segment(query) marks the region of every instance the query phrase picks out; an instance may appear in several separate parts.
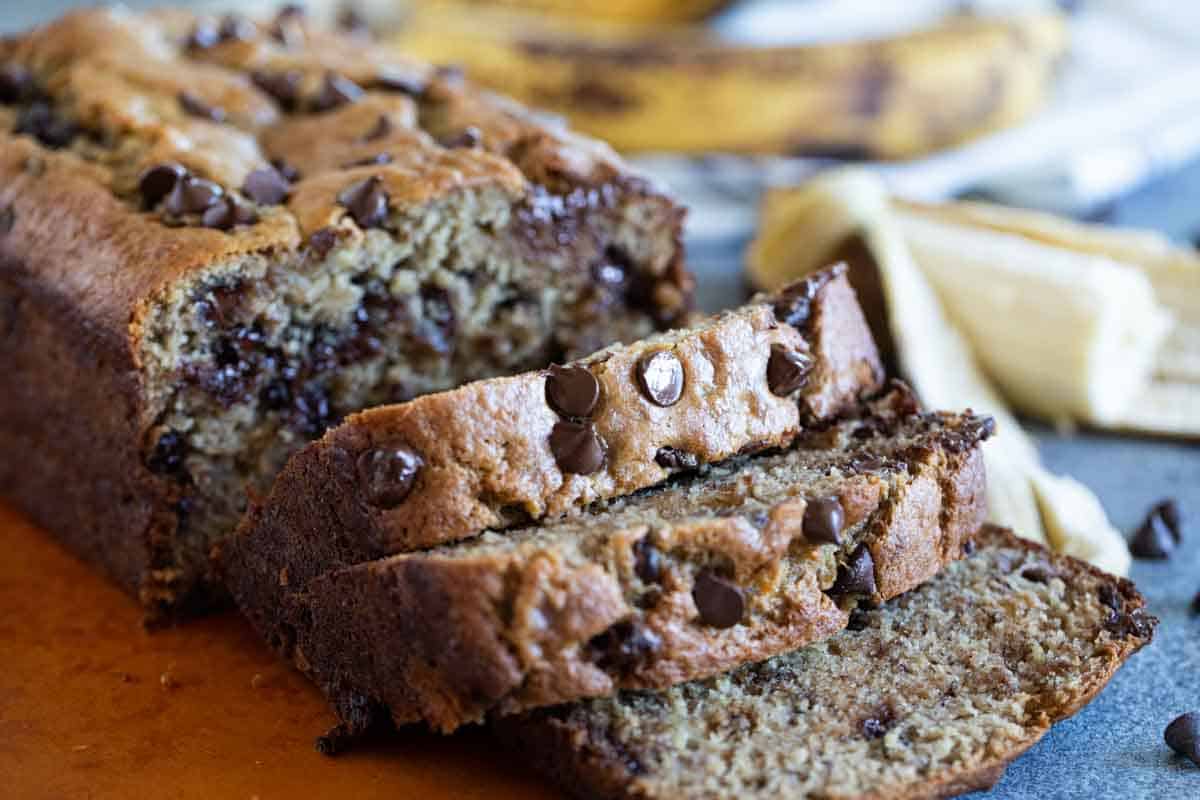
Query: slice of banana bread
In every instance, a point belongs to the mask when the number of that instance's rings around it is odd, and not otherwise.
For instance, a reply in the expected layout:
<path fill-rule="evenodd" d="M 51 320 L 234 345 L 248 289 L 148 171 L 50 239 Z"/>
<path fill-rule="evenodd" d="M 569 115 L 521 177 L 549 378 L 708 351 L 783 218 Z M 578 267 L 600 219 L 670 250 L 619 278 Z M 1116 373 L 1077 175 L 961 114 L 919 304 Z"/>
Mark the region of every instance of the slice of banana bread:
<path fill-rule="evenodd" d="M 465 539 L 478 533 L 551 519 L 661 483 L 674 474 L 743 454 L 788 444 L 803 428 L 819 425 L 855 409 L 880 387 L 882 369 L 861 312 L 840 266 L 686 329 L 674 330 L 630 345 L 608 348 L 569 366 L 473 383 L 445 393 L 357 413 L 291 458 L 265 499 L 252 503 L 237 532 L 221 549 L 225 580 L 240 607 L 268 639 L 285 639 L 284 596 L 304 590 L 310 580 L 330 571 L 395 554 Z"/>
<path fill-rule="evenodd" d="M 1052 724 L 1073 714 L 1101 690 L 1124 660 L 1150 641 L 1157 621 L 1143 610 L 1144 602 L 1131 583 L 992 527 L 975 538 L 976 552 L 917 589 L 875 610 L 856 610 L 849 629 L 821 643 L 711 679 L 681 685 L 664 692 L 638 691 L 497 721 L 499 735 L 576 797 L 694 800 L 705 798 L 941 798 L 993 785 L 1009 762 L 1037 741 Z"/>
<path fill-rule="evenodd" d="M 210 600 L 209 548 L 235 528 L 249 489 L 263 492 L 288 455 L 351 411 L 580 356 L 617 341 L 633 341 L 683 320 L 692 286 L 679 247 L 683 210 L 603 146 L 545 123 L 515 105 L 471 86 L 455 73 L 408 61 L 357 37 L 315 30 L 293 8 L 264 23 L 167 11 L 141 15 L 117 8 L 77 12 L 24 36 L 0 41 L 0 355 L 7 386 L 0 394 L 0 451 L 32 457 L 0 459 L 0 492 L 132 590 L 152 609 Z"/>
<path fill-rule="evenodd" d="M 860 597 L 877 603 L 918 585 L 956 557 L 983 520 L 984 482 L 979 445 L 992 431 L 990 419 L 966 415 L 920 414 L 907 390 L 896 390 L 868 407 L 864 416 L 804 435 L 789 449 L 735 459 L 677 477 L 665 486 L 597 504 L 566 520 L 481 536 L 458 544 L 374 561 L 320 576 L 287 595 L 269 633 L 273 644 L 324 688 L 344 722 L 339 735 L 354 734 L 382 715 L 398 724 L 423 720 L 443 732 L 483 717 L 612 693 L 618 687 L 665 687 L 793 649 L 842 629 Z M 248 609 L 261 628 L 265 618 Z"/>

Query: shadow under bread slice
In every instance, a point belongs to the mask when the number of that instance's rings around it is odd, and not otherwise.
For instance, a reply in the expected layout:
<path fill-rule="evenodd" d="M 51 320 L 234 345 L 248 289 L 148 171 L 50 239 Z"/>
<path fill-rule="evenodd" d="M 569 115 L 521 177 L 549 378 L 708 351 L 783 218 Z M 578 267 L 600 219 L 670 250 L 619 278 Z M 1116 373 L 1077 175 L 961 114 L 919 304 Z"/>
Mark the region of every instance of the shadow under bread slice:
<path fill-rule="evenodd" d="M 976 537 L 974 552 L 917 589 L 873 610 L 856 610 L 850 628 L 822 642 L 712 678 L 680 685 L 664 692 L 635 691 L 497 721 L 499 735 L 578 798 L 683 798 L 941 798 L 993 785 L 1009 762 L 1036 742 L 1052 725 L 1076 712 L 1103 688 L 1118 667 L 1151 639 L 1157 620 L 1144 611 L 1144 602 L 1133 584 L 989 526 Z"/>
<path fill-rule="evenodd" d="M 740 458 L 690 474 L 660 488 L 599 504 L 568 520 L 482 536 L 466 542 L 363 564 L 322 576 L 288 599 L 287 615 L 295 621 L 290 655 L 328 694 L 344 723 L 340 735 L 354 733 L 376 716 L 401 724 L 422 721 L 443 732 L 484 717 L 613 693 L 616 688 L 667 687 L 791 650 L 842 630 L 859 599 L 880 602 L 912 588 L 958 557 L 984 516 L 984 480 L 978 444 L 991 433 L 991 419 L 969 415 L 921 414 L 901 388 L 877 402 L 863 416 L 811 434 L 788 450 Z"/>
<path fill-rule="evenodd" d="M 355 414 L 290 460 L 265 500 L 253 504 L 223 555 L 226 581 L 240 607 L 268 640 L 276 640 L 284 650 L 294 621 L 280 618 L 284 598 L 325 572 L 395 554 L 469 538 L 479 533 L 559 518 L 596 502 L 642 490 L 697 466 L 788 443 L 801 431 L 851 412 L 880 388 L 882 377 L 875 348 L 842 267 L 834 267 L 731 311 L 627 345 L 613 346 L 564 367 L 477 382 L 446 392 Z"/>

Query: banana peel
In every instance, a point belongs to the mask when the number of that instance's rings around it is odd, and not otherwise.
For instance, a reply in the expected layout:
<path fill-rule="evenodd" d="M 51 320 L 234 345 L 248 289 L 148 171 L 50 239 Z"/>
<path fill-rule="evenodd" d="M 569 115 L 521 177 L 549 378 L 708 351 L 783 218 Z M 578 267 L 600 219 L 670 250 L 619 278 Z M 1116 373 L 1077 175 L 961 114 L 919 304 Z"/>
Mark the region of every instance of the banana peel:
<path fill-rule="evenodd" d="M 460 64 L 479 82 L 531 105 L 564 114 L 575 128 L 598 137 L 622 151 L 724 152 L 750 154 L 832 154 L 899 160 L 932 152 L 1017 123 L 1042 105 L 1068 41 L 1062 16 L 1050 11 L 1003 18 L 953 17 L 938 27 L 886 40 L 757 49 L 714 41 L 700 26 L 609 26 L 493 12 L 440 3 L 416 8 L 400 29 L 383 38 L 398 49 L 431 62 Z"/>
<path fill-rule="evenodd" d="M 747 266 L 752 283 L 768 289 L 822 267 L 846 237 L 857 237 L 870 258 L 869 268 L 876 275 L 886 307 L 886 326 L 900 371 L 928 406 L 940 408 L 970 408 L 995 416 L 998 434 L 983 447 L 989 482 L 989 519 L 1032 539 L 1048 543 L 1057 550 L 1074 554 L 1121 575 L 1128 571 L 1129 555 L 1121 534 L 1111 525 L 1098 499 L 1084 485 L 1068 477 L 1051 474 L 1042 464 L 1034 444 L 976 360 L 969 340 L 946 313 L 937 292 L 914 257 L 892 201 L 880 179 L 862 170 L 849 169 L 827 173 L 801 187 L 775 190 L 764 201 L 762 230 L 748 251 Z M 859 278 L 862 265 L 851 265 L 851 277 Z"/>

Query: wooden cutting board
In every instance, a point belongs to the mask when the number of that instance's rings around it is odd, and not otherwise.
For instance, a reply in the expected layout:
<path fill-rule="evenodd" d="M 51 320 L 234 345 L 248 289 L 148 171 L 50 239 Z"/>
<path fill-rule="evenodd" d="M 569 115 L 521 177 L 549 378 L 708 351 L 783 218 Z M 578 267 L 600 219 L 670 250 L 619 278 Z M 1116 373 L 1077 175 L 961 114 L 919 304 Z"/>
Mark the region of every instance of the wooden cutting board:
<path fill-rule="evenodd" d="M 176 798 L 183 800 L 302 798 L 539 799 L 558 796 L 480 730 L 445 738 L 418 731 L 406 731 L 334 759 L 314 751 L 313 739 L 334 722 L 320 695 L 298 673 L 275 659 L 235 614 L 226 614 L 151 634 L 142 629 L 137 605 L 12 510 L 0 503 L 0 796 L 7 798 Z"/>

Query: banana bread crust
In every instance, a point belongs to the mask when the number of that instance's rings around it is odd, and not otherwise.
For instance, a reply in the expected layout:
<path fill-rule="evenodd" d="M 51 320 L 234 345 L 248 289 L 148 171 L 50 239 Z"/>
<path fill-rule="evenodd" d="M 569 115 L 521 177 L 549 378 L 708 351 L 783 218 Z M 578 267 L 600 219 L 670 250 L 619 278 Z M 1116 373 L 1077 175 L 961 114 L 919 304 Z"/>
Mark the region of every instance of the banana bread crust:
<path fill-rule="evenodd" d="M 162 310 L 207 302 L 216 308 L 205 324 L 222 334 L 250 332 L 238 346 L 261 347 L 260 317 L 226 324 L 214 295 L 293 291 L 289 277 L 347 253 L 378 259 L 414 240 L 429 241 L 423 256 L 446 258 L 447 242 L 420 227 L 437 213 L 460 230 L 503 239 L 506 256 L 533 265 L 550 253 L 562 263 L 553 276 L 472 275 L 473 263 L 453 263 L 422 286 L 418 299 L 442 308 L 447 294 L 469 284 L 477 299 L 509 287 L 511 297 L 489 300 L 488 313 L 533 319 L 550 333 L 507 361 L 459 353 L 441 330 L 417 342 L 445 362 L 428 385 L 379 387 L 406 395 L 447 388 L 466 378 L 516 371 L 677 324 L 689 310 L 691 285 L 680 247 L 683 212 L 664 192 L 630 170 L 609 148 L 547 124 L 509 101 L 479 90 L 455 73 L 406 59 L 348 33 L 319 30 L 291 10 L 259 23 L 232 15 L 216 19 L 173 10 L 139 14 L 117 8 L 76 11 L 41 29 L 0 42 L 0 357 L 13 389 L 0 394 L 0 448 L 37 457 L 0 464 L 0 493 L 139 597 L 151 614 L 209 604 L 221 590 L 208 562 L 208 547 L 238 510 L 208 522 L 207 477 L 159 447 L 164 438 L 192 435 L 168 424 L 177 395 L 216 381 L 188 366 L 158 364 L 155 348 L 181 333 Z M 360 392 L 360 399 L 301 398 L 319 410 L 287 435 L 301 444 L 338 417 L 377 400 Z M 213 395 L 224 410 L 254 406 L 273 387 L 254 384 L 251 390 Z M 560 281 L 561 302 L 529 297 L 538 282 Z M 402 323 L 405 296 L 382 294 L 393 327 Z M 344 362 L 346 349 L 378 347 L 366 334 L 335 341 Z M 353 313 L 375 314 L 378 306 L 340 310 L 337 324 L 356 332 Z M 300 287 L 316 303 L 346 290 L 334 278 L 324 293 Z M 269 464 L 249 487 L 265 491 Z M 285 446 L 262 461 L 281 463 Z M 311 337 L 330 334 L 324 320 Z M 470 309 L 457 309 L 460 329 Z"/>

